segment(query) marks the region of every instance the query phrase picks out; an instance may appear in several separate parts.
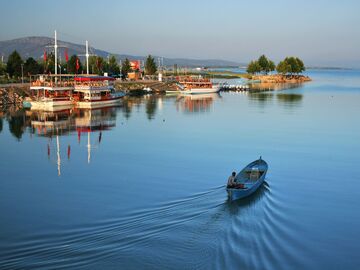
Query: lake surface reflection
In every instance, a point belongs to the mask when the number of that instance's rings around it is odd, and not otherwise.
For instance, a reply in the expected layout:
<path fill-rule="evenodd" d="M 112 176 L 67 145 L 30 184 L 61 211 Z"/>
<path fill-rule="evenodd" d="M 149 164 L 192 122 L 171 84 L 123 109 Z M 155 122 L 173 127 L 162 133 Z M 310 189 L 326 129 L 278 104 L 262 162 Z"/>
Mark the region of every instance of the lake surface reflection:
<path fill-rule="evenodd" d="M 0 111 L 0 269 L 248 269 L 357 269 L 359 264 L 360 202 L 360 127 L 357 123 L 360 112 L 360 71 L 315 71 L 308 72 L 314 81 L 297 87 L 249 93 L 225 93 L 200 96 L 157 95 L 124 98 L 122 106 L 96 110 L 65 109 L 57 112 L 34 112 L 11 107 Z M 269 170 L 265 184 L 252 196 L 236 202 L 228 202 L 224 185 L 231 170 L 238 170 L 261 155 L 269 163 Z"/>

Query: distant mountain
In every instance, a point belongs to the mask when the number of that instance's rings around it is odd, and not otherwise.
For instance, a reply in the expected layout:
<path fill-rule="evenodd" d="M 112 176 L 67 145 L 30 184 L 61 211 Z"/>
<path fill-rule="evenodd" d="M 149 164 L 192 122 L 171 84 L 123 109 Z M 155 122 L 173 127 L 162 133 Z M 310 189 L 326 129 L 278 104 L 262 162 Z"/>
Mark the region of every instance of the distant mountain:
<path fill-rule="evenodd" d="M 16 39 L 4 41 L 0 41 L 0 56 L 4 55 L 5 62 L 7 58 L 14 50 L 17 50 L 23 59 L 30 57 L 37 59 L 41 59 L 43 56 L 44 50 L 46 46 L 54 44 L 54 39 L 47 37 L 25 37 Z M 239 63 L 231 61 L 212 59 L 208 59 L 204 60 L 198 59 L 172 58 L 165 58 L 164 56 L 163 61 L 164 65 L 171 66 L 176 64 L 180 67 L 185 66 L 200 67 L 239 66 Z M 91 47 L 90 49 L 91 53 L 105 58 L 109 55 L 115 55 L 118 60 L 127 58 L 131 60 L 144 60 L 146 56 L 138 56 L 123 54 L 116 54 Z M 67 47 L 69 56 L 76 54 L 85 54 L 85 45 L 81 45 L 69 42 L 61 41 L 59 40 L 57 45 Z M 64 55 L 63 50 L 59 49 L 59 54 L 64 60 Z M 50 51 L 51 47 L 47 50 Z M 159 56 L 153 56 L 156 58 Z"/>

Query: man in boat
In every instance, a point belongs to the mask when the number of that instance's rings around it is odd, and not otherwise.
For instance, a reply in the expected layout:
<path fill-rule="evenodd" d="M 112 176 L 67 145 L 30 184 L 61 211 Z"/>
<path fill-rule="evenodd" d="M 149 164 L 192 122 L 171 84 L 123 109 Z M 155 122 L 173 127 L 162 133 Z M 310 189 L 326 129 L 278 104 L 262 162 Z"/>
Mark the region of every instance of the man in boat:
<path fill-rule="evenodd" d="M 227 188 L 243 188 L 244 186 L 243 184 L 239 183 L 236 182 L 236 172 L 232 172 L 232 174 L 230 175 L 228 179 Z"/>

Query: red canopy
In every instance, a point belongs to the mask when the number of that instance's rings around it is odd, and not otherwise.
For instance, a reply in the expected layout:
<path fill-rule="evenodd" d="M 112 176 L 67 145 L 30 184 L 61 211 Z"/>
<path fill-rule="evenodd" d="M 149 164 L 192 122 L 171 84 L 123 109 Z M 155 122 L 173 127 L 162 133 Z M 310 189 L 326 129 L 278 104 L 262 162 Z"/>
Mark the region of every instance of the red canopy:
<path fill-rule="evenodd" d="M 81 77 L 75 77 L 74 80 L 77 81 L 111 81 L 115 80 L 115 78 L 103 76 L 85 76 Z"/>

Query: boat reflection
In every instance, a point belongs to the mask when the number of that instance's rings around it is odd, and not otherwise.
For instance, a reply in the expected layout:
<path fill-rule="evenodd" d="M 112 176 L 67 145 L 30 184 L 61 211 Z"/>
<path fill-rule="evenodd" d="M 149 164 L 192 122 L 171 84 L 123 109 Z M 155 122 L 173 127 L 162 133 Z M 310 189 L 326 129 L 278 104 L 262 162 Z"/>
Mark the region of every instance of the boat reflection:
<path fill-rule="evenodd" d="M 25 119 L 31 130 L 31 134 L 41 137 L 48 138 L 47 151 L 48 160 L 52 158 L 52 152 L 55 152 L 56 156 L 56 161 L 59 177 L 61 174 L 61 147 L 62 149 L 60 138 L 62 136 L 67 136 L 76 138 L 75 134 L 77 134 L 77 142 L 80 146 L 82 134 L 87 134 L 87 140 L 86 144 L 87 152 L 87 162 L 90 163 L 91 159 L 91 150 L 99 145 L 102 140 L 102 132 L 105 131 L 110 130 L 116 126 L 116 118 L 118 107 L 108 107 L 94 110 L 88 109 L 66 109 L 58 111 L 54 111 L 50 112 L 29 110 L 25 112 Z M 69 143 L 66 148 L 67 158 L 70 159 L 71 153 L 71 143 Z M 91 143 L 91 134 L 93 134 L 96 133 L 97 139 L 95 143 Z M 56 140 L 54 144 L 53 139 L 54 136 Z"/>
<path fill-rule="evenodd" d="M 207 94 L 185 95 L 179 95 L 176 100 L 176 107 L 177 109 L 186 113 L 196 113 L 209 112 L 211 109 L 215 100 L 221 98 L 221 95 L 217 93 L 211 93 Z"/>

